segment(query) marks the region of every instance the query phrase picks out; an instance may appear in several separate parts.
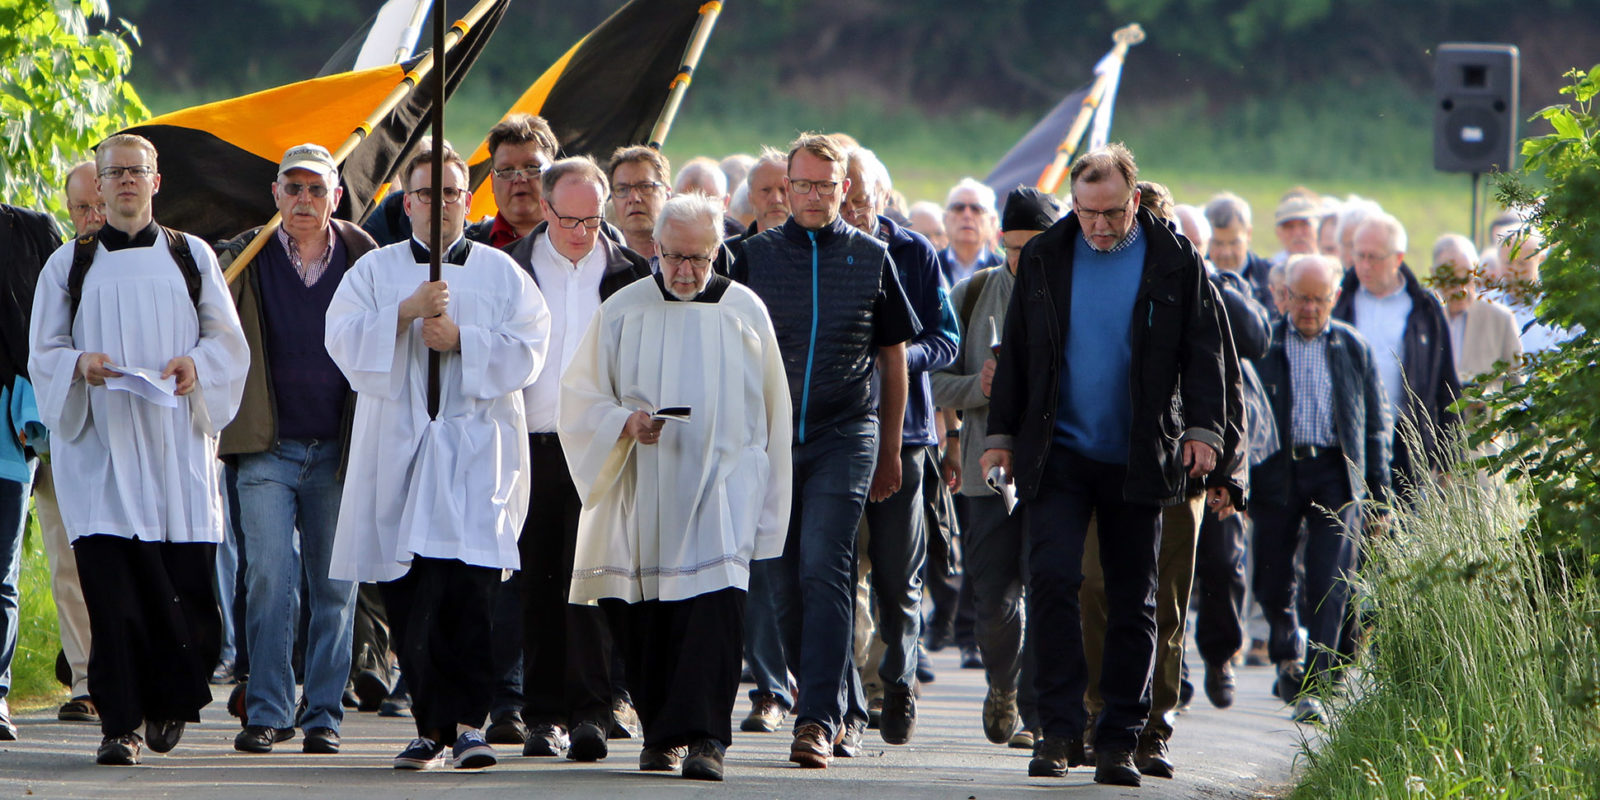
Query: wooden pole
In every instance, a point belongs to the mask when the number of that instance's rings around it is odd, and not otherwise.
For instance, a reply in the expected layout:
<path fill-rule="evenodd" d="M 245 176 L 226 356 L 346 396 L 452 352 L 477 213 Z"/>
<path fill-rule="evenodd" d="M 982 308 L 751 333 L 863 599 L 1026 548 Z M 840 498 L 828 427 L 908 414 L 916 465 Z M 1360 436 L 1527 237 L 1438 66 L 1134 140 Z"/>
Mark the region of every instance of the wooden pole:
<path fill-rule="evenodd" d="M 416 65 L 361 124 L 353 130 L 344 142 L 332 153 L 335 164 L 340 164 L 388 114 L 393 111 L 433 68 L 439 53 L 446 52 L 460 41 L 472 27 L 476 26 L 498 0 L 481 0 L 448 30 L 443 50 L 431 51 L 420 59 Z M 281 223 L 281 215 L 275 214 L 262 231 L 233 261 L 225 273 L 225 278 L 230 284 L 240 276 Z"/>
<path fill-rule="evenodd" d="M 1037 182 L 1036 187 L 1045 193 L 1056 194 L 1067 172 L 1072 158 L 1097 109 L 1103 100 L 1109 88 L 1111 69 L 1107 69 L 1097 75 L 1066 136 L 1058 146 L 1055 159 L 1043 172 Z M 1109 56 L 1112 60 L 1120 62 L 1124 59 L 1129 48 L 1145 40 L 1145 33 L 1136 22 L 1117 30 L 1113 36 L 1115 44 Z"/>
<path fill-rule="evenodd" d="M 443 248 L 450 243 L 444 242 L 442 227 L 444 203 L 443 193 L 444 135 L 445 77 L 448 69 L 435 69 L 433 74 L 436 101 L 433 106 L 432 123 L 433 133 L 431 171 L 433 200 L 429 209 L 430 217 L 429 252 L 430 256 L 429 281 L 436 282 L 441 281 Z M 428 407 L 430 419 L 437 419 L 441 398 L 440 369 L 440 352 L 430 348 L 428 352 Z M 434 0 L 433 14 L 434 24 L 434 52 L 445 52 L 445 24 L 446 0 Z"/>
<path fill-rule="evenodd" d="M 693 72 L 697 66 L 706 44 L 709 39 L 722 6 L 720 0 L 710 0 L 701 6 L 698 19 L 685 52 L 682 65 L 670 84 L 670 93 L 650 137 L 649 146 L 658 150 L 662 147 L 691 81 Z"/>

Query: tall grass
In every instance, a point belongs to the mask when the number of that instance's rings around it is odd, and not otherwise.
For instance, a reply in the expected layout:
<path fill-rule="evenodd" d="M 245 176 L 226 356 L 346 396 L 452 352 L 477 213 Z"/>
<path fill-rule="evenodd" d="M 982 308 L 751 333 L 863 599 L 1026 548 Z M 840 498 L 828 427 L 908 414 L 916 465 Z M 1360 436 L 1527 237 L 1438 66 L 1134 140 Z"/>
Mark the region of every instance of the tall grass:
<path fill-rule="evenodd" d="M 1304 778 L 1290 796 L 1293 800 L 1360 798 L 1431 799 L 1600 798 L 1600 593 L 1585 572 L 1542 557 L 1527 527 L 1532 524 L 1528 498 L 1514 487 L 1481 479 L 1463 469 L 1440 490 L 1415 497 L 1415 506 L 1399 512 L 1395 532 L 1372 543 L 1360 581 L 1375 620 L 1349 702 L 1333 706 L 1333 722 L 1321 741 L 1306 744 Z"/>

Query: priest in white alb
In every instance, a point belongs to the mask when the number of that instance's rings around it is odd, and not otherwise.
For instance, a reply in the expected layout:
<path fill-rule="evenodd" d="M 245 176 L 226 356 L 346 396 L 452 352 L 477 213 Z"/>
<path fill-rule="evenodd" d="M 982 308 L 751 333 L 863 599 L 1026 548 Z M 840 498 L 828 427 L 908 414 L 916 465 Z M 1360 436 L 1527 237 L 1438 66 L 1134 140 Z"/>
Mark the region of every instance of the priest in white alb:
<path fill-rule="evenodd" d="M 582 503 L 570 599 L 574 603 L 626 603 L 627 633 L 620 644 L 644 734 L 641 770 L 670 770 L 682 763 L 684 777 L 721 781 L 741 667 L 745 599 L 751 561 L 780 556 L 788 529 L 791 486 L 791 402 L 780 351 L 766 308 L 755 294 L 710 270 L 720 248 L 722 207 L 697 194 L 685 194 L 667 201 L 654 227 L 659 273 L 626 286 L 602 304 L 562 378 L 558 432 Z"/>
<path fill-rule="evenodd" d="M 367 253 L 347 272 L 328 308 L 325 345 L 358 397 L 330 571 L 334 579 L 380 582 L 419 736 L 394 759 L 396 769 L 433 769 L 451 759 L 457 768 L 485 767 L 497 761 L 480 730 L 488 715 L 493 682 L 489 659 L 491 606 L 504 574 L 519 568 L 517 539 L 527 512 L 529 456 L 521 390 L 535 379 L 544 363 L 550 315 L 534 282 L 504 253 L 462 237 L 465 209 L 470 202 L 466 162 L 445 143 L 444 168 L 437 186 L 431 173 L 431 147 L 407 164 L 404 204 L 415 238 Z M 429 281 L 431 214 L 435 203 L 441 204 L 442 280 Z M 439 353 L 440 402 L 437 417 L 430 417 L 427 397 L 429 352 Z"/>
<path fill-rule="evenodd" d="M 143 137 L 118 134 L 101 143 L 96 152 L 98 186 L 108 221 L 98 232 L 59 248 L 46 263 L 35 290 L 28 363 L 48 437 L 60 509 L 79 570 L 93 641 L 88 667 L 92 699 L 100 713 L 103 740 L 96 756 L 99 764 L 137 765 L 143 746 L 164 754 L 212 698 L 207 682 L 220 646 L 221 623 L 212 585 L 216 544 L 223 540 L 223 520 L 216 453 L 218 434 L 239 408 L 249 361 L 248 347 L 216 259 L 201 239 L 164 228 L 153 221 L 151 201 L 160 184 L 155 147 Z"/>

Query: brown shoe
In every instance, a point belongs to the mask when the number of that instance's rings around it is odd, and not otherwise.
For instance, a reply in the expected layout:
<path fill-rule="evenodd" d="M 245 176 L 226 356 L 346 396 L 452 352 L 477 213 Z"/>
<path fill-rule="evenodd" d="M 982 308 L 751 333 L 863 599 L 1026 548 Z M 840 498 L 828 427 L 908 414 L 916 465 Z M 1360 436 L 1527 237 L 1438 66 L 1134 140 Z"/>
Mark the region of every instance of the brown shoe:
<path fill-rule="evenodd" d="M 768 694 L 759 694 L 752 699 L 752 707 L 748 716 L 741 722 L 740 729 L 745 732 L 775 732 L 787 716 L 788 710 L 776 696 Z"/>
<path fill-rule="evenodd" d="M 805 768 L 827 768 L 833 756 L 833 748 L 825 730 L 819 723 L 805 723 L 796 727 L 789 760 Z"/>
<path fill-rule="evenodd" d="M 677 769 L 682 763 L 688 752 L 688 748 L 684 746 L 664 747 L 666 748 L 644 747 L 640 752 L 640 771 L 671 771 Z"/>
<path fill-rule="evenodd" d="M 1169 756 L 1167 743 L 1164 737 L 1145 731 L 1139 736 L 1136 749 L 1133 757 L 1135 765 L 1139 772 L 1147 776 L 1170 779 L 1174 777 L 1175 767 Z"/>

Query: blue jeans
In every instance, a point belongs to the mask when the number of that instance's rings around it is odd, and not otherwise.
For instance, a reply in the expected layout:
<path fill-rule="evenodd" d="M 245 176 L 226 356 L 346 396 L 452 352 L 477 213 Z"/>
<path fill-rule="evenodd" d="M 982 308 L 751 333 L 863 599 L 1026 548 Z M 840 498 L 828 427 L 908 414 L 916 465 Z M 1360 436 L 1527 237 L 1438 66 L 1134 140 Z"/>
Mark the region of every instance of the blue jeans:
<path fill-rule="evenodd" d="M 848 676 L 852 663 L 856 535 L 876 464 L 878 426 L 875 418 L 868 417 L 819 433 L 793 449 L 793 502 L 788 537 L 783 555 L 769 572 L 770 586 L 782 628 L 785 650 L 800 687 L 795 724 L 814 723 L 822 725 L 831 739 L 842 726 L 849 686 Z"/>
<path fill-rule="evenodd" d="M 339 440 L 283 439 L 267 452 L 239 456 L 237 462 L 240 527 L 247 556 L 245 570 L 247 593 L 245 632 L 252 661 L 246 700 L 250 724 L 282 728 L 292 727 L 295 702 L 292 654 L 299 621 L 302 580 L 311 606 L 305 651 L 304 688 L 307 709 L 301 723 L 304 728 L 326 727 L 337 731 L 344 712 L 340 702 L 350 667 L 356 583 L 327 577 L 343 484 L 335 477 L 342 451 Z"/>
<path fill-rule="evenodd" d="M 19 626 L 19 585 L 23 537 L 28 513 L 27 501 L 31 492 L 32 474 L 38 460 L 30 458 L 27 462 L 28 482 L 0 479 L 0 577 L 4 578 L 0 585 L 0 701 L 8 695 L 11 683 L 11 667 L 17 645 Z"/>
<path fill-rule="evenodd" d="M 755 684 L 749 695 L 752 700 L 763 694 L 774 696 L 786 709 L 794 707 L 794 698 L 789 689 L 789 677 L 780 624 L 770 587 L 775 579 L 772 575 L 779 567 L 780 559 L 765 559 L 751 563 L 746 609 L 744 650 Z"/>

